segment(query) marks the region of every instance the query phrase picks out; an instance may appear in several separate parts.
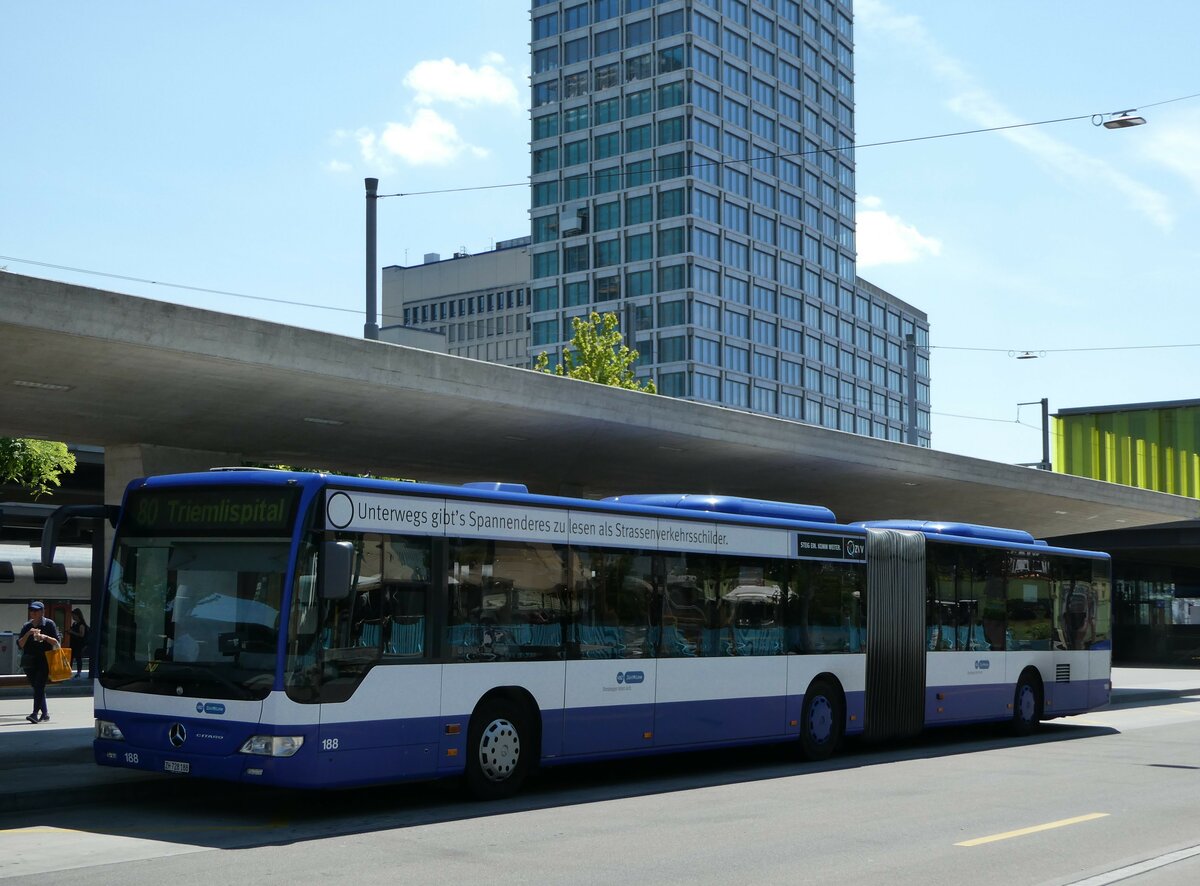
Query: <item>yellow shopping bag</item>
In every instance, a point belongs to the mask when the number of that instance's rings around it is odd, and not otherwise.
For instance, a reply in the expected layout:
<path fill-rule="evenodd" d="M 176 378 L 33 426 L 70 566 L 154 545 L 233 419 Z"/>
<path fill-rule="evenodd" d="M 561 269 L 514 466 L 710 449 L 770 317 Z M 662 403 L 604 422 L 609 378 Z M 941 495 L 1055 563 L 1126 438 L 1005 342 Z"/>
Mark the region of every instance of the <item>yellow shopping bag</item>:
<path fill-rule="evenodd" d="M 51 682 L 57 682 L 69 680 L 73 674 L 70 649 L 60 647 L 45 652 L 49 668 L 49 678 Z"/>

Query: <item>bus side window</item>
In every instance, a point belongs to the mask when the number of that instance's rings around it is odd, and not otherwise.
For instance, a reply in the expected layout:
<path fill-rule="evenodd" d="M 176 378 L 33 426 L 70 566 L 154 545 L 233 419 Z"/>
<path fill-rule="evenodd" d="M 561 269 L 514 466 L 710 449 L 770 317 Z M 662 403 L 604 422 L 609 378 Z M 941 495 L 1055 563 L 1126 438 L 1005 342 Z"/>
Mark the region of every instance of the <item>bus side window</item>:
<path fill-rule="evenodd" d="M 392 537 L 385 542 L 383 554 L 382 615 L 384 656 L 406 658 L 424 658 L 427 648 L 426 630 L 429 602 L 431 559 L 431 540 L 423 537 Z"/>

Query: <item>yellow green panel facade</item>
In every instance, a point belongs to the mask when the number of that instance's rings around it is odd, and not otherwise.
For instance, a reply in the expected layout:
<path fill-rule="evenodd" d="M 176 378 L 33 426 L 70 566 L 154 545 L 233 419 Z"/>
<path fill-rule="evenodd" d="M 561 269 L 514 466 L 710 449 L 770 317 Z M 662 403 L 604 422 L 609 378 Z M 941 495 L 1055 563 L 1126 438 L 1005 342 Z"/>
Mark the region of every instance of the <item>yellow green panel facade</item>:
<path fill-rule="evenodd" d="M 1054 471 L 1200 499 L 1200 400 L 1063 410 L 1053 417 Z"/>

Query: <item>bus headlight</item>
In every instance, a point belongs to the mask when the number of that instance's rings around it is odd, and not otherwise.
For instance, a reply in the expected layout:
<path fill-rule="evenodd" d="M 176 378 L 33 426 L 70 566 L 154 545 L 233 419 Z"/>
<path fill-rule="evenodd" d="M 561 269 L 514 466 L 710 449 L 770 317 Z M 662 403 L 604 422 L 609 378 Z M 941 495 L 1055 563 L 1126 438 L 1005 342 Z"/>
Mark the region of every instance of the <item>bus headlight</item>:
<path fill-rule="evenodd" d="M 303 744 L 304 740 L 303 736 L 281 736 L 257 735 L 248 739 L 241 748 L 240 752 L 246 754 L 276 757 L 289 757 L 295 754 Z"/>
<path fill-rule="evenodd" d="M 121 730 L 114 722 L 96 719 L 95 724 L 95 738 L 100 739 L 118 741 L 124 741 L 124 736 Z"/>

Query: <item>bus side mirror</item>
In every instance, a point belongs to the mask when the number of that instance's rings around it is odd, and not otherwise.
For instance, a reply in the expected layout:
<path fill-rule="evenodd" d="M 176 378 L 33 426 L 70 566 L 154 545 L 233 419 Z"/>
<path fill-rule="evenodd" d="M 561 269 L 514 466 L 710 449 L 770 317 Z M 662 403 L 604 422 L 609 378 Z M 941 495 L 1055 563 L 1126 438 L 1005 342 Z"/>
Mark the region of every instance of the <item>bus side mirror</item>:
<path fill-rule="evenodd" d="M 350 596 L 355 550 L 353 543 L 346 541 L 323 542 L 321 549 L 320 584 L 320 595 L 323 600 L 344 600 Z"/>

